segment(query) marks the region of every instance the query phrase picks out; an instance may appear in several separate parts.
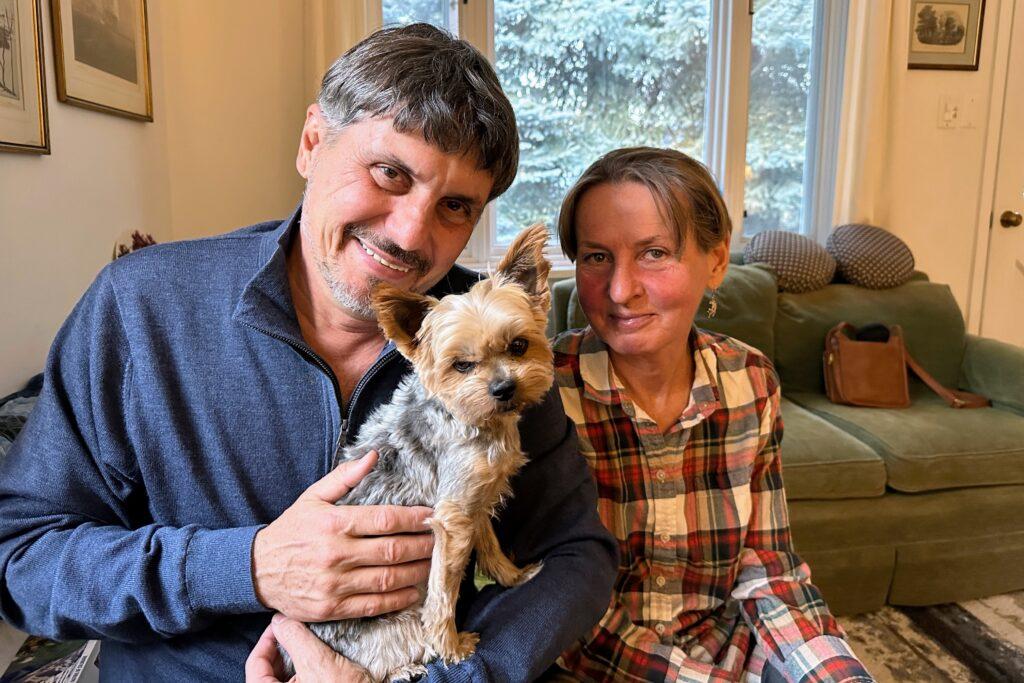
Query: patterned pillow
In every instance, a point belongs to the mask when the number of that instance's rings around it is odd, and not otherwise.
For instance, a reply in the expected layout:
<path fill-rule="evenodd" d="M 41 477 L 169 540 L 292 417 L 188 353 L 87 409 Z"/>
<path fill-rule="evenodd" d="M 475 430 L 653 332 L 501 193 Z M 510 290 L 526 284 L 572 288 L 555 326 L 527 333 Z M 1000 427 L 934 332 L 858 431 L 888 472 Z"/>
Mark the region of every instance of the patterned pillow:
<path fill-rule="evenodd" d="M 762 263 L 768 266 L 775 274 L 780 290 L 799 293 L 820 289 L 830 283 L 836 270 L 836 261 L 823 247 L 807 237 L 787 231 L 774 230 L 761 232 L 754 236 L 744 249 L 743 258 L 745 264 Z"/>
<path fill-rule="evenodd" d="M 843 279 L 853 284 L 872 289 L 883 289 L 895 287 L 908 281 L 914 272 L 915 262 L 909 247 L 898 237 L 878 227 L 864 224 L 848 224 L 836 227 L 827 239 L 826 248 L 838 264 L 838 270 Z"/>

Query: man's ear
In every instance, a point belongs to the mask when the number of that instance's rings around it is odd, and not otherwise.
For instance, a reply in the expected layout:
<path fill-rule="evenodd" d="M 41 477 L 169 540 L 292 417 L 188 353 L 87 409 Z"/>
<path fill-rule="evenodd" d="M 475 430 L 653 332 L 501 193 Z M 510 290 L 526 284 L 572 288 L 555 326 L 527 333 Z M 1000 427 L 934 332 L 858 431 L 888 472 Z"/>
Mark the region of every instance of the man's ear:
<path fill-rule="evenodd" d="M 550 264 L 543 254 L 549 235 L 546 227 L 542 224 L 536 224 L 524 230 L 516 237 L 499 264 L 495 277 L 505 282 L 509 282 L 519 285 L 534 299 L 535 303 L 546 313 L 550 306 L 550 297 L 548 285 L 548 275 L 550 271 Z"/>
<path fill-rule="evenodd" d="M 377 315 L 379 326 L 387 338 L 394 341 L 399 352 L 409 360 L 413 360 L 419 343 L 416 337 L 427 314 L 439 302 L 435 298 L 399 289 L 382 282 L 374 288 L 371 298 L 371 305 Z"/>
<path fill-rule="evenodd" d="M 315 103 L 308 106 L 306 119 L 300 137 L 300 141 L 297 154 L 296 165 L 297 170 L 302 177 L 308 180 L 313 166 L 318 146 L 324 142 L 326 134 L 325 122 L 319 106 Z"/>

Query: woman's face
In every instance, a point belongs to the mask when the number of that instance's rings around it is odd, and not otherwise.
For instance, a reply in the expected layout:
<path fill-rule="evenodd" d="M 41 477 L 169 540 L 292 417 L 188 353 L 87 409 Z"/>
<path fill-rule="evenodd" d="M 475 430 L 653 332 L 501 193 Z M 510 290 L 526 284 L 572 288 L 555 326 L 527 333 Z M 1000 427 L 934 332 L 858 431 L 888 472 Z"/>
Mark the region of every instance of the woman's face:
<path fill-rule="evenodd" d="M 576 282 L 581 305 L 595 331 L 616 355 L 641 356 L 656 354 L 686 342 L 697 308 L 706 289 L 719 287 L 728 264 L 729 249 L 727 240 L 707 253 L 700 251 L 695 239 L 688 239 L 680 252 L 675 229 L 666 223 L 653 196 L 645 185 L 634 182 L 600 183 L 585 191 L 578 202 L 576 220 L 577 248 Z"/>

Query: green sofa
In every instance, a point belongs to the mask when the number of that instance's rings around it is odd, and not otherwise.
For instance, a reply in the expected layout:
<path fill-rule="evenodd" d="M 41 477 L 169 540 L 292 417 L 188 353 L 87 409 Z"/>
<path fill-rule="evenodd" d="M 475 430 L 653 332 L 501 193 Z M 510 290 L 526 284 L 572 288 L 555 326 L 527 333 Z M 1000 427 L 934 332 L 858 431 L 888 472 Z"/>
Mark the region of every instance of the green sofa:
<path fill-rule="evenodd" d="M 885 604 L 920 605 L 957 601 L 1024 588 L 1024 349 L 967 334 L 963 318 L 948 286 L 932 283 L 921 272 L 905 285 L 886 290 L 869 290 L 846 284 L 834 284 L 808 294 L 781 293 L 769 269 L 733 263 L 719 293 L 718 315 L 713 319 L 697 318 L 698 326 L 731 335 L 761 350 L 773 360 L 783 383 L 783 469 L 795 545 L 836 614 L 850 614 L 876 609 Z M 824 393 L 822 354 L 825 332 L 843 319 L 858 326 L 874 322 L 902 325 L 910 353 L 943 384 L 983 394 L 994 400 L 992 409 L 953 410 L 916 378 L 911 379 L 912 406 L 901 410 L 848 407 L 830 403 Z M 549 333 L 586 325 L 571 278 L 553 284 Z"/>

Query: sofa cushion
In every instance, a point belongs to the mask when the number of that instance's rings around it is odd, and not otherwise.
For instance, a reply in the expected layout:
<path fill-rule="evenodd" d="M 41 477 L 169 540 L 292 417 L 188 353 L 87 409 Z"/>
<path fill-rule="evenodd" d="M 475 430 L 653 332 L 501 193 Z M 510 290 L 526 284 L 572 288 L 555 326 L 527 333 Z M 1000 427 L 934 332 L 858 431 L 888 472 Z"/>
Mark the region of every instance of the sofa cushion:
<path fill-rule="evenodd" d="M 790 399 L 846 431 L 874 449 L 884 460 L 887 472 L 887 485 L 892 489 L 910 493 L 953 488 L 1024 483 L 1024 418 L 1014 413 L 994 408 L 953 410 L 939 397 L 922 385 L 913 385 L 911 391 L 911 407 L 904 409 L 881 409 L 836 405 L 820 394 L 805 392 L 789 393 Z"/>
<path fill-rule="evenodd" d="M 759 263 L 768 266 L 776 276 L 779 289 L 783 291 L 804 292 L 820 289 L 830 283 L 836 270 L 836 261 L 824 247 L 805 236 L 796 233 L 780 230 L 770 230 L 759 233 L 752 238 L 743 251 L 743 259 L 745 264 Z"/>
<path fill-rule="evenodd" d="M 783 397 L 781 406 L 784 434 L 781 451 L 786 495 L 789 500 L 859 498 L 881 496 L 885 493 L 886 471 L 884 461 L 867 445 L 816 415 Z"/>
<path fill-rule="evenodd" d="M 695 322 L 699 327 L 734 337 L 759 350 L 771 359 L 774 355 L 773 325 L 776 313 L 777 297 L 777 284 L 770 270 L 760 265 L 741 265 L 731 264 L 723 282 L 717 293 L 718 309 L 715 318 L 706 318 L 709 294 L 705 296 L 698 309 Z M 561 310 L 554 312 L 552 318 L 555 335 L 563 330 L 585 327 L 588 323 L 580 305 L 573 280 L 557 282 L 553 287 L 552 296 L 553 307 L 561 306 L 564 301 L 567 308 L 564 319 L 566 327 L 559 327 L 563 319 Z"/>
<path fill-rule="evenodd" d="M 838 272 L 845 281 L 864 287 L 875 289 L 891 288 L 907 282 L 914 271 L 914 258 L 908 246 L 897 236 L 881 228 L 864 224 L 850 224 L 837 227 L 827 238 L 826 249 L 838 264 Z"/>
<path fill-rule="evenodd" d="M 825 334 L 839 322 L 846 321 L 858 327 L 877 322 L 902 326 L 907 347 L 913 357 L 944 386 L 956 388 L 965 346 L 965 325 L 958 306 L 948 286 L 915 279 L 893 289 L 873 290 L 847 284 L 834 284 L 817 291 L 800 294 L 783 292 L 779 294 L 774 336 L 775 362 L 781 378 L 784 392 L 809 391 L 824 393 L 822 357 Z"/>

